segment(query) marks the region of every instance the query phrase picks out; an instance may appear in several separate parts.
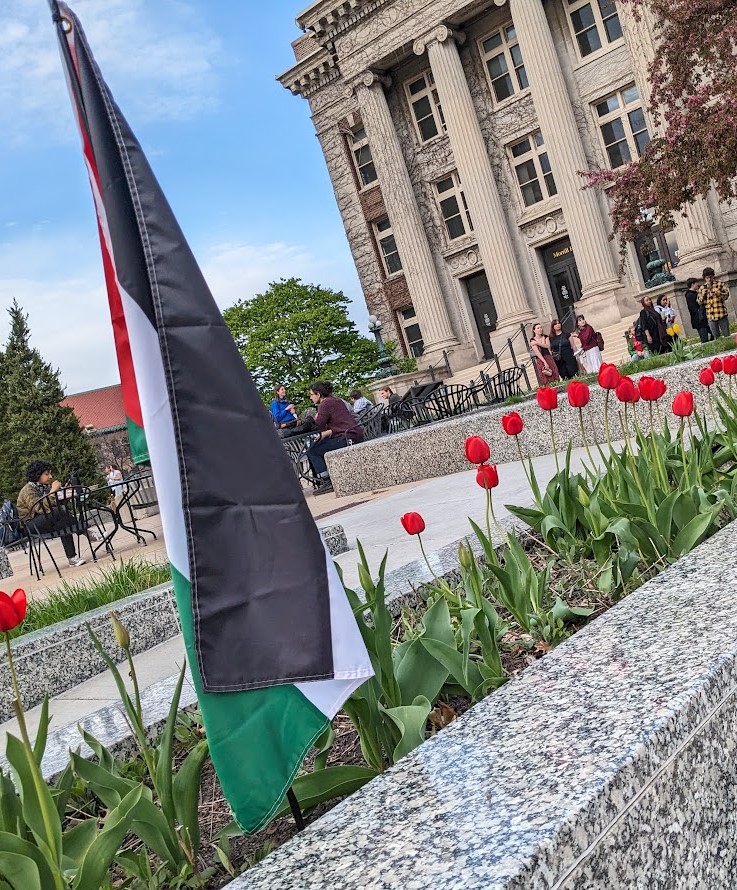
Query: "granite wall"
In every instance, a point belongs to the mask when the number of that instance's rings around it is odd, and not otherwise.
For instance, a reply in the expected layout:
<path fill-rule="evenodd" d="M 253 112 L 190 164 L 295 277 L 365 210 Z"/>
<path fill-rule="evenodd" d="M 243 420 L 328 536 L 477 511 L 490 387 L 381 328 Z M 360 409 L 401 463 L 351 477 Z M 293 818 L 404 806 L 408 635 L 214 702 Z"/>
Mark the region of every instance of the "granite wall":
<path fill-rule="evenodd" d="M 520 459 L 515 440 L 504 433 L 500 423 L 502 415 L 514 410 L 523 417 L 525 428 L 519 438 L 524 453 L 534 457 L 551 453 L 550 415 L 538 407 L 536 400 L 532 399 L 516 405 L 482 409 L 460 417 L 423 426 L 329 453 L 326 458 L 335 492 L 340 497 L 468 470 L 463 444 L 468 435 L 482 435 L 492 446 L 492 460 L 499 464 Z M 687 389 L 694 391 L 696 405 L 703 410 L 708 406 L 708 392 L 698 381 L 698 372 L 708 363 L 705 358 L 643 373 L 666 380 L 668 391 L 655 408 L 656 427 L 661 425 L 661 418 L 666 417 L 675 429 L 679 420 L 672 415 L 671 404 L 676 392 Z M 559 398 L 559 407 L 552 412 L 556 443 L 563 452 L 569 443 L 576 447 L 583 445 L 578 410 L 569 407 L 564 391 Z M 589 444 L 605 441 L 604 420 L 605 393 L 597 386 L 591 386 L 591 402 L 582 413 Z M 621 406 L 612 392 L 610 399 L 609 421 L 613 441 L 622 438 Z M 649 428 L 648 404 L 641 402 L 634 407 L 634 417 L 644 430 Z M 718 381 L 726 387 L 729 379 L 721 374 Z M 633 410 L 631 405 L 628 410 L 631 417 Z"/>
<path fill-rule="evenodd" d="M 166 641 L 180 632 L 173 589 L 170 584 L 165 584 L 77 616 L 68 620 L 19 637 L 12 644 L 14 660 L 25 707 L 30 708 L 40 704 L 47 693 L 51 698 L 107 670 L 105 664 L 93 645 L 86 628 L 87 622 L 116 662 L 120 662 L 126 657 L 115 643 L 108 612 L 113 608 L 130 633 L 132 653 L 137 654 Z M 13 694 L 8 672 L 7 657 L 3 650 L 0 654 L 0 722 L 13 717 Z M 342 525 L 336 524 L 319 529 L 330 555 L 334 556 L 348 549 L 347 539 Z"/>
<path fill-rule="evenodd" d="M 679 890 L 731 886 L 736 870 L 737 719 L 733 705 L 737 688 L 737 617 L 733 592 L 737 584 L 737 542 L 733 523 L 586 627 L 348 799 L 228 886 L 234 890 L 333 890 L 400 890 L 543 890 L 631 890 Z"/>

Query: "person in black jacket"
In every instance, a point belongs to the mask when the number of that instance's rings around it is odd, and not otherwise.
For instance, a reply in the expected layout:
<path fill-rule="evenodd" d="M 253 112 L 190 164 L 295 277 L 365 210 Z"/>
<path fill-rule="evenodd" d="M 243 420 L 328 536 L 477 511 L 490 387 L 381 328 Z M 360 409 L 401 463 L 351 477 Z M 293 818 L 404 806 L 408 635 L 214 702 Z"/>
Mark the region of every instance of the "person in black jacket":
<path fill-rule="evenodd" d="M 701 342 L 706 343 L 713 339 L 707 319 L 705 306 L 697 302 L 699 287 L 698 283 L 700 279 L 692 278 L 688 278 L 686 282 L 686 287 L 685 296 L 690 317 L 691 324 L 694 330 L 698 332 Z"/>
<path fill-rule="evenodd" d="M 635 326 L 636 335 L 642 342 L 646 342 L 647 347 L 652 354 L 662 354 L 671 350 L 671 341 L 667 334 L 664 320 L 654 307 L 652 297 L 645 296 L 640 300 L 642 309 Z"/>

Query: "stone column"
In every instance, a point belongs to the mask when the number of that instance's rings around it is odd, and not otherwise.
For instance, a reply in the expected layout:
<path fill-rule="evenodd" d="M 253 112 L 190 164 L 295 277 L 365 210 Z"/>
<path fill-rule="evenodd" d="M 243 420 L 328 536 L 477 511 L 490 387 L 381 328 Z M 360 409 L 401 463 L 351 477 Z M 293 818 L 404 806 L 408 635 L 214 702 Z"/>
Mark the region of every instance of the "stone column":
<path fill-rule="evenodd" d="M 454 334 L 409 175 L 383 90 L 383 84 L 388 81 L 373 72 L 367 72 L 356 86 L 355 90 L 381 188 L 407 282 L 424 340 L 425 355 L 459 344 Z"/>
<path fill-rule="evenodd" d="M 486 147 L 455 41 L 463 41 L 464 35 L 442 24 L 428 37 L 415 41 L 414 54 L 423 55 L 427 46 L 428 57 L 443 110 L 450 144 L 469 208 L 481 256 L 499 319 L 499 328 L 512 328 L 532 319 L 533 315 L 526 298 L 524 285 L 507 226 L 504 208 L 498 192 Z"/>
<path fill-rule="evenodd" d="M 698 263 L 702 261 L 713 260 L 723 249 L 715 230 L 708 204 L 705 198 L 699 197 L 694 203 L 685 208 L 686 218 L 676 217 L 674 221 L 676 237 L 679 249 L 679 264 Z M 651 105 L 651 87 L 649 79 L 649 68 L 655 54 L 656 45 L 653 27 L 654 13 L 646 6 L 641 6 L 637 20 L 627 4 L 620 4 L 617 9 L 625 37 L 629 46 L 636 83 L 644 104 Z"/>
<path fill-rule="evenodd" d="M 563 74 L 541 0 L 509 0 L 511 13 L 522 54 L 538 119 L 551 163 L 582 286 L 581 310 L 586 313 L 588 303 L 595 303 L 598 324 L 615 323 L 621 318 L 615 299 L 605 301 L 597 298 L 609 296 L 621 286 L 599 202 L 594 190 L 582 190 L 583 181 L 578 173 L 589 168 Z"/>

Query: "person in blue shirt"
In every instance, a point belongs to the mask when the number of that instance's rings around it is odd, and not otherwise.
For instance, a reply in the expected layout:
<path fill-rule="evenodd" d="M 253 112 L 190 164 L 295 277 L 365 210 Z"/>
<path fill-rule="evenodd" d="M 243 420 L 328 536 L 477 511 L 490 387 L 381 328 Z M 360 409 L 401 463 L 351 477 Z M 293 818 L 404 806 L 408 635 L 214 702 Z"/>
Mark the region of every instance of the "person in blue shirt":
<path fill-rule="evenodd" d="M 298 418 L 294 405 L 287 399 L 285 386 L 281 384 L 274 387 L 274 394 L 275 396 L 270 405 L 270 412 L 274 423 L 277 429 L 284 429 L 292 427 L 297 424 Z"/>

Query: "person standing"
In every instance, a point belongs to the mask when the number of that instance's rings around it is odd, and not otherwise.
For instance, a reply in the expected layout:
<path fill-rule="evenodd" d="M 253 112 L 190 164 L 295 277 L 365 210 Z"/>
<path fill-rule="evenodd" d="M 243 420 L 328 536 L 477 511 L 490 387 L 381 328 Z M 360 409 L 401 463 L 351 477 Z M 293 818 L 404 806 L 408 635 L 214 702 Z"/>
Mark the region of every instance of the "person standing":
<path fill-rule="evenodd" d="M 698 289 L 697 302 L 705 307 L 709 328 L 715 340 L 718 336 L 729 337 L 730 329 L 728 315 L 725 303 L 729 296 L 729 291 L 726 285 L 722 282 L 715 280 L 715 272 L 713 268 L 708 267 L 703 270 L 702 276 L 705 283 Z"/>
<path fill-rule="evenodd" d="M 575 377 L 578 372 L 578 365 L 574 353 L 569 334 L 564 331 L 561 322 L 557 319 L 552 320 L 549 338 L 551 353 L 559 372 L 561 378 L 568 379 Z"/>
<path fill-rule="evenodd" d="M 85 560 L 77 555 L 72 533 L 75 523 L 74 517 L 57 502 L 55 495 L 63 488 L 59 480 L 53 480 L 52 465 L 45 461 L 36 460 L 31 463 L 27 471 L 27 482 L 17 496 L 17 506 L 19 518 L 27 525 L 33 527 L 39 534 L 52 533 L 59 533 L 63 548 L 70 566 L 77 567 L 85 564 Z"/>
<path fill-rule="evenodd" d="M 597 373 L 603 362 L 600 343 L 604 344 L 600 334 L 596 332 L 592 326 L 587 323 L 583 315 L 578 315 L 576 319 L 577 328 L 577 332 L 583 351 L 581 358 L 583 366 L 587 373 Z"/>
<path fill-rule="evenodd" d="M 651 296 L 645 296 L 640 300 L 642 308 L 635 326 L 638 339 L 644 338 L 650 352 L 654 355 L 668 352 L 671 348 L 671 343 L 666 331 L 665 324 L 662 315 L 655 309 Z"/>
<path fill-rule="evenodd" d="M 530 350 L 534 359 L 538 381 L 543 385 L 560 380 L 560 374 L 551 353 L 551 346 L 549 338 L 544 333 L 542 324 L 536 322 L 532 328 L 532 336 L 530 340 Z"/>
<path fill-rule="evenodd" d="M 714 339 L 710 331 L 705 306 L 698 302 L 698 279 L 694 278 L 687 278 L 686 285 L 685 297 L 692 327 L 698 334 L 701 342 L 704 343 Z"/>

